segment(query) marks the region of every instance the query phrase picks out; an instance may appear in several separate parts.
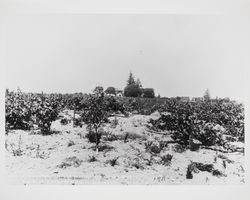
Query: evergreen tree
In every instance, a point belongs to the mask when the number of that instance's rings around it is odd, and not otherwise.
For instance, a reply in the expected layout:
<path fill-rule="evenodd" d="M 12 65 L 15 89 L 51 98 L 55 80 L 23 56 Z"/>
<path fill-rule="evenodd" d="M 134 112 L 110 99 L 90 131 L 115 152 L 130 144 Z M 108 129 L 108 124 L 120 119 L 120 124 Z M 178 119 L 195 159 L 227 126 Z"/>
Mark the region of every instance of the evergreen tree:
<path fill-rule="evenodd" d="M 204 94 L 204 100 L 206 101 L 210 101 L 211 97 L 210 99 L 210 93 L 208 89 L 207 88 Z"/>
<path fill-rule="evenodd" d="M 141 82 L 139 78 L 137 78 L 136 85 L 140 88 L 142 88 L 142 86 Z"/>
<path fill-rule="evenodd" d="M 132 72 L 130 72 L 129 77 L 127 81 L 127 86 L 134 85 L 135 83 L 134 74 L 133 76 Z"/>

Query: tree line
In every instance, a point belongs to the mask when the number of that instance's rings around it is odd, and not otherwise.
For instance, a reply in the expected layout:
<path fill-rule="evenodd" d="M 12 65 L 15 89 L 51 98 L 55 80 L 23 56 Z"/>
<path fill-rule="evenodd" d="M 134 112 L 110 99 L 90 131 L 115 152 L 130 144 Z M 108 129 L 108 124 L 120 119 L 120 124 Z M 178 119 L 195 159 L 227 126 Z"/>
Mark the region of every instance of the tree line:
<path fill-rule="evenodd" d="M 109 87 L 104 91 L 104 90 L 102 86 L 97 86 L 94 90 L 95 93 L 104 93 L 115 96 L 120 93 L 126 97 L 140 97 L 149 98 L 153 98 L 155 97 L 155 93 L 153 88 L 144 88 L 143 89 L 142 84 L 139 78 L 135 79 L 135 76 L 130 71 L 129 77 L 127 81 L 127 83 L 124 89 L 125 90 L 116 90 L 115 87 L 111 86 Z"/>

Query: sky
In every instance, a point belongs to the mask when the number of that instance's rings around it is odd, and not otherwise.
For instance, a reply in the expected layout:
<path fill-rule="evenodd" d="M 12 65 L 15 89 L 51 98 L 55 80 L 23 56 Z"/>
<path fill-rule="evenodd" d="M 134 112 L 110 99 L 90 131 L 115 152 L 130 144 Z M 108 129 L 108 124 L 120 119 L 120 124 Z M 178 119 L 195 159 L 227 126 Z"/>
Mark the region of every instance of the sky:
<path fill-rule="evenodd" d="M 64 93 L 85 92 L 90 93 L 98 84 L 104 87 L 113 86 L 121 89 L 125 87 L 130 71 L 141 80 L 143 88 L 155 88 L 155 93 L 165 97 L 182 96 L 198 97 L 204 95 L 204 91 L 208 88 L 212 97 L 228 97 L 238 100 L 245 99 L 247 88 L 247 77 L 246 72 L 250 65 L 249 50 L 249 39 L 250 31 L 243 19 L 225 15 L 182 15 L 160 14 L 33 14 L 24 15 L 6 15 L 3 31 L 4 41 L 5 87 L 12 89 L 19 87 L 26 92 L 59 92 Z"/>

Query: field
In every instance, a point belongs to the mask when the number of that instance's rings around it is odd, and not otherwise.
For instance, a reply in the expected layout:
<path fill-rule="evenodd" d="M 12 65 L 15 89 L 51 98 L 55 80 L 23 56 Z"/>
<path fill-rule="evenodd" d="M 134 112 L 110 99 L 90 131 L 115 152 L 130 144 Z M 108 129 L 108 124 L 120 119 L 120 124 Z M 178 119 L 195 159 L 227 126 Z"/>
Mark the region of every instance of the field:
<path fill-rule="evenodd" d="M 135 98 L 130 101 L 126 99 L 116 100 L 107 98 L 108 101 L 100 106 L 105 120 L 101 120 L 95 136 L 101 135 L 99 143 L 91 141 L 91 126 L 97 122 L 89 122 L 93 113 L 93 108 L 89 102 L 94 99 L 95 107 L 99 105 L 96 100 L 101 97 L 95 97 L 82 104 L 83 96 L 71 97 L 47 95 L 34 95 L 19 93 L 7 93 L 6 98 L 6 174 L 7 182 L 13 184 L 69 184 L 73 185 L 82 184 L 141 184 L 145 185 L 158 184 L 244 184 L 244 110 L 241 104 L 219 102 L 185 103 L 169 100 L 139 100 Z M 154 108 L 147 103 L 155 104 Z"/>

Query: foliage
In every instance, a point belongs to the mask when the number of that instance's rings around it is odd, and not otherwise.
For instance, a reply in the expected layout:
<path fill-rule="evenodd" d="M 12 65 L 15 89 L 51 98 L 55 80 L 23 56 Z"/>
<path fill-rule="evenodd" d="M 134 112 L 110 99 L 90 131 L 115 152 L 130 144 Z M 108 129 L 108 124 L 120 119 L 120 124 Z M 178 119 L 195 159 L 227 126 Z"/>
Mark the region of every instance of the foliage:
<path fill-rule="evenodd" d="M 116 158 L 113 158 L 107 161 L 107 163 L 108 163 L 112 166 L 118 165 L 118 162 L 117 161 L 119 157 L 114 157 Z"/>
<path fill-rule="evenodd" d="M 199 140 L 203 145 L 210 146 L 216 144 L 220 145 L 224 145 L 224 142 L 221 137 L 222 134 L 227 134 L 232 135 L 240 139 L 244 138 L 244 110 L 242 104 L 230 103 L 226 103 L 218 101 L 214 102 L 184 102 L 172 100 L 168 100 L 165 105 L 166 112 L 161 113 L 160 118 L 155 120 L 151 119 L 149 122 L 154 129 L 166 130 L 170 132 L 174 140 L 181 144 L 188 145 L 190 136 L 194 138 Z"/>
<path fill-rule="evenodd" d="M 102 86 L 95 86 L 97 87 L 93 90 L 94 94 L 98 94 L 99 95 L 103 94 L 103 92 L 104 90 Z"/>
<path fill-rule="evenodd" d="M 19 90 L 16 92 L 12 92 L 6 91 L 5 106 L 5 111 L 6 127 L 9 129 L 19 129 L 28 130 L 32 128 L 36 124 L 42 131 L 42 133 L 49 133 L 51 124 L 55 119 L 56 121 L 61 106 L 57 97 L 53 95 L 37 94 L 27 94 L 23 93 Z"/>
<path fill-rule="evenodd" d="M 94 156 L 89 156 L 88 162 L 96 162 L 97 160 L 98 159 Z"/>
<path fill-rule="evenodd" d="M 95 142 L 97 147 L 99 145 L 103 131 L 98 130 L 104 123 L 108 122 L 108 117 L 109 117 L 111 113 L 121 111 L 123 112 L 123 108 L 121 104 L 120 104 L 112 97 L 106 97 L 102 95 L 101 96 L 95 95 L 90 95 L 89 97 L 85 99 L 82 103 L 83 109 L 81 116 L 82 120 L 87 124 L 87 128 L 89 132 L 87 136 L 90 142 Z"/>
<path fill-rule="evenodd" d="M 210 101 L 211 97 L 210 98 L 210 93 L 208 89 L 207 88 L 204 94 L 204 100 L 206 101 Z"/>
<path fill-rule="evenodd" d="M 142 85 L 140 79 L 138 78 L 136 82 L 134 76 L 131 71 L 130 72 L 126 87 L 125 87 L 124 91 L 124 95 L 127 97 L 140 97 L 142 94 Z"/>
<path fill-rule="evenodd" d="M 58 113 L 57 105 L 56 101 L 51 101 L 51 99 L 44 98 L 42 95 L 41 98 L 38 102 L 39 102 L 39 106 L 34 107 L 33 112 L 37 123 L 43 134 L 47 134 L 49 133 L 52 122 L 56 120 L 59 112 Z"/>
<path fill-rule="evenodd" d="M 116 95 L 116 91 L 114 87 L 108 87 L 105 91 L 106 94 L 109 94 Z"/>
<path fill-rule="evenodd" d="M 142 90 L 138 85 L 134 84 L 133 85 L 129 85 L 125 87 L 124 91 L 124 95 L 127 97 L 140 97 L 142 93 Z"/>
<path fill-rule="evenodd" d="M 99 131 L 95 132 L 91 130 L 90 129 L 86 135 L 86 138 L 90 141 L 88 142 L 95 143 L 96 143 L 97 147 L 99 145 L 102 135 L 102 133 L 98 132 Z"/>
<path fill-rule="evenodd" d="M 154 98 L 155 96 L 154 89 L 152 88 L 144 88 L 142 93 L 143 97 L 148 98 Z"/>
<path fill-rule="evenodd" d="M 127 81 L 127 86 L 131 85 L 135 85 L 136 82 L 135 81 L 134 74 L 133 76 L 132 72 L 130 72 L 129 77 Z"/>
<path fill-rule="evenodd" d="M 21 129 L 26 130 L 31 128 L 32 124 L 31 125 L 32 119 L 32 112 L 30 103 L 26 100 L 28 98 L 22 94 L 21 91 L 16 92 L 9 92 L 7 89 L 6 93 L 5 102 L 5 112 L 6 128 L 11 129 Z"/>
<path fill-rule="evenodd" d="M 186 178 L 188 179 L 192 179 L 193 177 L 193 172 L 198 173 L 200 171 L 205 171 L 210 173 L 214 176 L 219 176 L 217 177 L 225 176 L 226 176 L 226 175 L 222 173 L 222 172 L 217 169 L 215 169 L 213 164 L 205 164 L 197 162 L 192 162 L 188 165 L 187 169 Z"/>
<path fill-rule="evenodd" d="M 142 88 L 142 84 L 139 78 L 138 77 L 135 84 L 140 88 Z"/>
<path fill-rule="evenodd" d="M 164 165 L 169 166 L 171 163 L 171 161 L 173 157 L 173 155 L 169 154 L 165 155 L 164 154 L 161 158 L 161 163 Z"/>
<path fill-rule="evenodd" d="M 62 118 L 60 121 L 61 124 L 63 125 L 67 125 L 69 122 L 70 121 L 66 118 Z"/>

